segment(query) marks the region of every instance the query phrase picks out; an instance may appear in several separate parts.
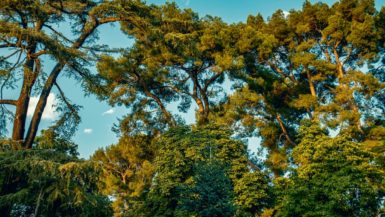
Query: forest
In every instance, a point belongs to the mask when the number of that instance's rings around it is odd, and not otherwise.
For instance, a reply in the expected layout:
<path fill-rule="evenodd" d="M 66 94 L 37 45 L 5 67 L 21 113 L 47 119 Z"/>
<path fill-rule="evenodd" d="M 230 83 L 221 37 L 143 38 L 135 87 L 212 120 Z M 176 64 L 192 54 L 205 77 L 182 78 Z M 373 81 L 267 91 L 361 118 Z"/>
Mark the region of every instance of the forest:
<path fill-rule="evenodd" d="M 209 15 L 201 16 L 191 9 L 182 8 L 172 1 L 161 4 L 151 4 L 141 0 L 0 0 L 0 216 L 25 217 L 55 216 L 108 217 L 170 217 L 174 216 L 217 217 L 339 217 L 385 217 L 385 6 L 375 5 L 375 0 L 339 0 L 332 4 L 304 1 L 301 9 L 288 11 L 278 10 L 266 18 L 259 14 L 249 15 L 246 22 L 228 23 L 218 17 Z M 66 76 L 78 82 L 84 95 L 92 95 L 112 106 L 124 107 L 126 112 L 111 129 L 120 137 L 117 143 L 98 149 L 89 159 L 79 158 L 78 145 L 72 140 L 81 122 L 80 103 L 66 96 L 71 89 L 62 88 L 57 81 L 59 76 Z M 101 26 L 113 24 L 133 43 L 128 47 L 112 48 L 97 43 Z M 61 115 L 50 127 L 41 128 L 42 117 L 49 95 L 54 91 L 58 94 L 57 110 Z M 259 138 L 259 153 L 251 153 L 246 142 L 252 137 Z M 197 121 L 189 125 L 180 114 L 192 110 Z M 31 117 L 27 116 L 32 95 L 39 97 Z"/>

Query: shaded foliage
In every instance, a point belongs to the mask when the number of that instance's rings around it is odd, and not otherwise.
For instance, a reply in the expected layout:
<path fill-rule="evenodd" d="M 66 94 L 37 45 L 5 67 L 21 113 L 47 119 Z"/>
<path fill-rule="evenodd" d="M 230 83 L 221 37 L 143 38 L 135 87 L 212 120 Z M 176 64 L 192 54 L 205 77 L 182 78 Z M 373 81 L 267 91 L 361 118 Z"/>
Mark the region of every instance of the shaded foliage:
<path fill-rule="evenodd" d="M 138 212 L 145 216 L 149 215 L 158 216 L 167 216 L 184 215 L 183 213 L 192 213 L 203 212 L 198 215 L 218 215 L 218 212 L 228 213 L 237 212 L 245 212 L 258 213 L 266 205 L 268 194 L 267 180 L 264 174 L 259 171 L 252 171 L 248 167 L 247 154 L 245 144 L 230 138 L 232 132 L 221 127 L 208 125 L 208 126 L 196 128 L 184 127 L 176 128 L 166 133 L 154 142 L 158 147 L 158 151 L 154 163 L 156 166 L 156 173 L 151 187 L 146 195 L 146 200 L 142 209 Z M 256 177 L 253 183 L 247 187 L 241 188 L 246 182 L 246 178 L 252 176 Z M 207 206 L 203 204 L 207 197 L 211 197 L 211 203 L 215 203 L 217 208 Z M 209 170 L 214 175 L 211 177 L 203 177 L 201 172 Z M 196 203 L 196 207 L 187 208 L 185 203 Z M 186 196 L 186 191 L 194 191 L 196 195 L 192 194 Z M 222 181 L 207 184 L 210 179 Z M 248 201 L 249 195 L 257 200 L 251 202 Z M 224 188 L 222 193 L 218 192 L 220 188 Z M 256 189 L 260 190 L 257 193 L 252 191 Z M 218 196 L 218 194 L 223 194 L 223 198 Z M 223 204 L 232 204 L 227 206 Z"/>
<path fill-rule="evenodd" d="M 110 216 L 112 212 L 108 198 L 98 193 L 97 185 L 99 177 L 99 173 L 97 167 L 90 162 L 79 160 L 75 157 L 59 151 L 61 147 L 57 150 L 49 149 L 39 149 L 12 151 L 4 151 L 0 152 L 1 171 L 0 176 L 0 208 L 2 215 L 7 216 Z"/>

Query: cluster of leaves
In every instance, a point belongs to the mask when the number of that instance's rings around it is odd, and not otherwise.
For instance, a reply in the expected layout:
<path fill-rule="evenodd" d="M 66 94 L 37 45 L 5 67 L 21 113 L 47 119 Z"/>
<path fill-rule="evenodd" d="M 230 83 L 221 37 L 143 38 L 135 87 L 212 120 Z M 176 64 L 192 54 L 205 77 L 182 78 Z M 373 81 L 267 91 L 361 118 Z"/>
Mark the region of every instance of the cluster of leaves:
<path fill-rule="evenodd" d="M 99 192 L 97 185 L 99 181 L 100 170 L 94 163 L 87 161 L 79 160 L 73 152 L 74 149 L 73 144 L 57 141 L 58 147 L 47 147 L 47 143 L 50 139 L 40 138 L 42 146 L 29 150 L 4 150 L 0 152 L 0 162 L 1 167 L 0 178 L 0 211 L 3 216 L 111 216 L 113 212 L 110 206 L 110 202 L 108 198 Z"/>
<path fill-rule="evenodd" d="M 298 167 L 294 173 L 290 176 L 290 181 L 280 199 L 282 207 L 278 211 L 277 216 L 374 216 L 378 212 L 382 198 L 385 190 L 382 186 L 384 182 L 384 170 L 373 163 L 373 154 L 363 149 L 363 144 L 358 143 L 351 140 L 348 135 L 341 135 L 334 138 L 327 136 L 325 130 L 322 130 L 317 123 L 305 123 L 300 131 L 302 139 L 293 152 L 293 158 Z"/>
<path fill-rule="evenodd" d="M 104 149 L 97 150 L 94 154 L 91 159 L 102 171 L 101 175 L 102 179 L 100 184 L 100 188 L 104 194 L 114 198 L 112 204 L 115 214 L 121 215 L 128 212 L 133 209 L 142 198 L 142 195 L 145 190 L 149 188 L 155 171 L 155 167 L 153 161 L 156 148 L 151 144 L 151 138 L 143 135 L 137 135 L 132 137 L 122 137 L 116 145 L 112 145 Z"/>
<path fill-rule="evenodd" d="M 98 162 L 103 171 L 101 184 L 105 194 L 113 197 L 115 216 L 254 216 L 373 216 L 380 208 L 385 191 L 383 187 L 385 174 L 383 168 L 375 162 L 375 154 L 365 148 L 365 144 L 356 142 L 346 133 L 333 138 L 327 135 L 327 131 L 321 128 L 319 122 L 302 122 L 298 138 L 299 142 L 292 154 L 294 166 L 287 177 L 270 178 L 267 171 L 253 165 L 243 143 L 231 138 L 232 132 L 221 126 L 213 125 L 189 127 L 184 126 L 171 129 L 159 137 L 151 138 L 144 135 L 122 138 L 118 144 L 96 152 L 92 159 Z"/>
<path fill-rule="evenodd" d="M 208 119 L 212 106 L 222 101 L 226 95 L 221 86 L 224 82 L 226 73 L 242 67 L 242 58 L 236 54 L 234 47 L 237 39 L 233 37 L 236 29 L 229 26 L 218 18 L 209 16 L 201 18 L 190 9 L 180 10 L 175 3 L 166 3 L 166 4 L 152 9 L 150 17 L 146 24 L 138 28 L 130 29 L 123 24 L 123 30 L 136 39 L 132 47 L 124 52 L 122 56 L 118 58 L 104 56 L 97 64 L 102 86 L 92 90 L 103 99 L 107 98 L 112 105 L 126 105 L 131 112 L 121 121 L 120 130 L 131 133 L 146 132 L 154 134 L 164 131 L 180 122 L 178 117 L 167 109 L 167 105 L 171 103 L 177 104 L 179 112 L 187 112 L 194 101 L 197 107 L 197 121 L 203 124 L 208 123 Z"/>

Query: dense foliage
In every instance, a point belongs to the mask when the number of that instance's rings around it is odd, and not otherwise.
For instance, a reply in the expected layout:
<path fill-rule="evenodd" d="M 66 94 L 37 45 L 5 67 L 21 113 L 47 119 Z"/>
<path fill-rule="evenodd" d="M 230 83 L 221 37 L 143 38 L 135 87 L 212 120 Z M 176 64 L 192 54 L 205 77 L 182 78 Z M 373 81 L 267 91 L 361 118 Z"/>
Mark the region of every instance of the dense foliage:
<path fill-rule="evenodd" d="M 245 23 L 227 24 L 217 17 L 208 16 L 202 17 L 190 9 L 181 9 L 174 3 L 150 5 L 138 0 L 19 0 L 4 0 L 0 4 L 0 212 L 2 216 L 238 216 L 288 217 L 293 216 L 378 216 L 384 211 L 385 183 L 385 54 L 385 7 L 378 10 L 373 0 L 339 0 L 333 4 L 304 2 L 301 10 L 292 10 L 288 13 L 278 10 L 266 20 L 259 14 L 249 16 Z M 128 112 L 113 129 L 121 137 L 117 143 L 96 151 L 89 160 L 78 159 L 77 146 L 71 140 L 80 122 L 79 106 L 73 104 L 57 81 L 61 73 L 80 81 L 86 94 L 92 94 L 114 106 L 124 106 Z M 95 43 L 99 26 L 117 21 L 122 32 L 134 40 L 130 48 L 113 50 Z M 58 112 L 62 115 L 50 128 L 38 132 L 43 111 L 54 86 L 59 96 Z M 260 152 L 255 155 L 248 152 L 246 142 L 249 137 L 260 138 Z M 195 107 L 196 123 L 187 127 L 179 113 L 192 112 Z M 40 97 L 31 120 L 26 120 L 32 94 Z M 18 91 L 17 99 L 4 99 L 2 94 L 7 91 Z M 58 27 L 68 25 L 70 32 Z M 48 61 L 53 62 L 53 67 L 43 64 Z M 90 66 L 96 66 L 96 72 L 90 71 Z M 6 130 L 11 124 L 12 132 Z"/>
<path fill-rule="evenodd" d="M 99 192 L 97 185 L 99 181 L 100 171 L 92 162 L 80 160 L 72 152 L 73 148 L 73 144 L 65 144 L 57 142 L 61 146 L 46 148 L 43 141 L 47 139 L 39 138 L 38 147 L 30 150 L 2 150 L 0 154 L 0 166 L 1 170 L 0 179 L 0 211 L 3 216 L 101 216 L 111 216 L 112 212 L 108 198 Z"/>
<path fill-rule="evenodd" d="M 334 138 L 329 138 L 321 128 L 316 124 L 308 125 L 310 124 L 304 124 L 300 131 L 302 138 L 300 142 L 293 152 L 293 156 L 295 163 L 300 166 L 291 177 L 292 182 L 289 186 L 283 199 L 282 208 L 278 212 L 278 216 L 375 216 L 383 196 L 384 170 L 370 162 L 373 158 L 372 154 L 364 149 L 363 144 L 352 141 L 347 135 L 339 135 Z"/>

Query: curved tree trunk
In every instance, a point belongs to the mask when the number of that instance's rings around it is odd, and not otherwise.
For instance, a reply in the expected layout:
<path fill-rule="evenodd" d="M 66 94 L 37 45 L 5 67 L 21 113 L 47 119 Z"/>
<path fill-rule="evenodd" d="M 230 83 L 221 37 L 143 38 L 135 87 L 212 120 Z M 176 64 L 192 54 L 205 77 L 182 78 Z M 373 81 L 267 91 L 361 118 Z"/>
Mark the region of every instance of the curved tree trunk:
<path fill-rule="evenodd" d="M 58 63 L 54 68 L 51 73 L 46 82 L 40 95 L 40 97 L 35 110 L 27 133 L 26 138 L 24 145 L 27 148 L 31 148 L 34 140 L 36 136 L 41 119 L 43 113 L 46 106 L 48 97 L 54 84 L 55 83 L 57 78 L 64 66 L 64 64 L 62 64 Z"/>

